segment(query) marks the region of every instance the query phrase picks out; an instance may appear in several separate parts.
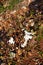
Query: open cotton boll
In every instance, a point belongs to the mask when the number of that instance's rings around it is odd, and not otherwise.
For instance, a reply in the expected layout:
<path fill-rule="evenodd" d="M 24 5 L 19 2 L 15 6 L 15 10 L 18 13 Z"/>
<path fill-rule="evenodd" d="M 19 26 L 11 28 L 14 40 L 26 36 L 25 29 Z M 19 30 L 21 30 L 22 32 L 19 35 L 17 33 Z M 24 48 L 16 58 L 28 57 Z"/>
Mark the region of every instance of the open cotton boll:
<path fill-rule="evenodd" d="M 32 36 L 26 35 L 24 36 L 25 40 L 25 41 L 22 45 L 21 43 L 21 47 L 25 47 L 27 45 L 27 41 L 30 39 L 32 39 Z"/>
<path fill-rule="evenodd" d="M 23 48 L 27 45 L 27 41 L 30 39 L 32 39 L 32 33 L 31 32 L 27 32 L 25 29 L 25 36 L 24 37 L 25 41 L 22 45 L 21 43 L 21 47 L 23 47 Z"/>
<path fill-rule="evenodd" d="M 27 39 L 22 45 L 21 43 L 21 47 L 24 48 L 27 44 Z"/>
<path fill-rule="evenodd" d="M 26 35 L 31 35 L 32 33 L 25 30 L 26 31 L 24 31 Z"/>
<path fill-rule="evenodd" d="M 13 38 L 14 37 L 11 37 L 8 42 L 11 44 L 14 44 L 15 42 Z"/>
<path fill-rule="evenodd" d="M 32 36 L 28 35 L 26 35 L 24 36 L 25 40 L 33 39 L 32 38 Z"/>

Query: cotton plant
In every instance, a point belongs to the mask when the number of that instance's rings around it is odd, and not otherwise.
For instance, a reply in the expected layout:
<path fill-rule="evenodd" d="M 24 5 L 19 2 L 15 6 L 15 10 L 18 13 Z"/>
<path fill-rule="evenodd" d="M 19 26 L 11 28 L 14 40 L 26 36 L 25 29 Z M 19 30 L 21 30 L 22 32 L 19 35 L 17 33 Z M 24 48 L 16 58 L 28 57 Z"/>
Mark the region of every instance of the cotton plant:
<path fill-rule="evenodd" d="M 27 45 L 27 41 L 30 39 L 32 39 L 32 35 L 34 35 L 30 32 L 27 32 L 25 29 L 24 33 L 25 32 L 24 40 L 25 38 L 25 40 L 23 44 L 21 44 L 21 48 L 22 46 L 23 48 Z"/>

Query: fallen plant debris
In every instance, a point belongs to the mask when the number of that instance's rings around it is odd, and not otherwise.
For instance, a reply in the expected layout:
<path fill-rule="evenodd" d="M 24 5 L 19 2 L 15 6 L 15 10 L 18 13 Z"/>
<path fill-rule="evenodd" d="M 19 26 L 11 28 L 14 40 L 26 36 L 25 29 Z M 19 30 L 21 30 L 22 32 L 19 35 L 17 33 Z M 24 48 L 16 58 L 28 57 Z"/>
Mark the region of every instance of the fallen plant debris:
<path fill-rule="evenodd" d="M 37 0 L 30 2 L 30 5 L 29 3 L 27 4 L 28 1 L 31 1 L 29 0 L 26 1 L 24 0 L 21 5 L 21 3 L 18 4 L 18 9 L 15 9 L 10 11 L 9 9 L 5 11 L 2 13 L 0 13 L 0 65 L 43 65 L 43 0 Z M 0 1 L 1 2 L 5 1 L 3 0 L 2 1 L 0 0 Z M 19 7 L 20 5 L 20 9 Z"/>

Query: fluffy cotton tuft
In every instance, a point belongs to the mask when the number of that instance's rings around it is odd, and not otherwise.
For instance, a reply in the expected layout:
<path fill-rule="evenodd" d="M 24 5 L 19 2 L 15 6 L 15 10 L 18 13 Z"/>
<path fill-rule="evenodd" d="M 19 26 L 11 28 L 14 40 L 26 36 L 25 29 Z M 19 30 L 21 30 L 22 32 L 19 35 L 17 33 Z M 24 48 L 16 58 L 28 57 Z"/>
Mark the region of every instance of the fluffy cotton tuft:
<path fill-rule="evenodd" d="M 15 42 L 13 38 L 14 37 L 11 37 L 8 42 L 11 44 L 14 44 Z"/>
<path fill-rule="evenodd" d="M 30 39 L 32 39 L 32 33 L 31 32 L 27 32 L 25 29 L 25 36 L 24 37 L 25 41 L 22 45 L 21 43 L 21 47 L 23 47 L 23 48 L 27 45 L 27 41 Z"/>

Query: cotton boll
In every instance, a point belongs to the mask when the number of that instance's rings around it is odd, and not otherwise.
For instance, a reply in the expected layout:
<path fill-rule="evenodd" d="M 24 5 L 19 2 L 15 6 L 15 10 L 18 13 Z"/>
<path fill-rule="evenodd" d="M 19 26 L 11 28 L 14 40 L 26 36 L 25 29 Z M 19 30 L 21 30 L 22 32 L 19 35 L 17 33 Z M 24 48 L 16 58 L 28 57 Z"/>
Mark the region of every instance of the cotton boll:
<path fill-rule="evenodd" d="M 30 39 L 32 39 L 32 36 L 29 36 L 33 34 L 31 32 L 27 32 L 25 29 L 25 36 L 24 37 L 25 41 L 22 45 L 21 43 L 21 47 L 23 47 L 23 48 L 27 45 L 27 41 Z"/>
<path fill-rule="evenodd" d="M 22 45 L 21 43 L 21 47 L 24 48 L 27 44 L 27 39 Z"/>
<path fill-rule="evenodd" d="M 32 33 L 25 30 L 26 31 L 24 31 L 26 35 L 31 35 Z"/>
<path fill-rule="evenodd" d="M 32 38 L 32 36 L 28 35 L 26 35 L 24 36 L 25 40 L 33 39 Z"/>
<path fill-rule="evenodd" d="M 15 42 L 12 36 L 8 42 L 11 44 L 14 44 Z"/>

